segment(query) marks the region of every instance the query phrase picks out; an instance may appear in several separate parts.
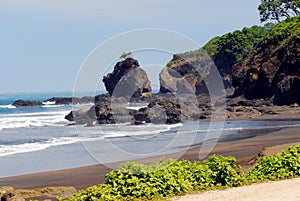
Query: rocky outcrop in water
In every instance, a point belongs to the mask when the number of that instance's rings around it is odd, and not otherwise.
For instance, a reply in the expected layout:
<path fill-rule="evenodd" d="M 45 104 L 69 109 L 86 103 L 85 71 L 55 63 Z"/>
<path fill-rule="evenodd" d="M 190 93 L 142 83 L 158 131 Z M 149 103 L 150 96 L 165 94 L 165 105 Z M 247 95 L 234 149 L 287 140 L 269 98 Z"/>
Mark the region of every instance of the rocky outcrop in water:
<path fill-rule="evenodd" d="M 189 120 L 195 120 L 200 118 L 205 119 L 210 115 L 210 112 L 204 108 L 200 110 L 198 100 L 194 97 L 189 96 L 181 97 L 177 97 L 170 93 L 165 94 L 154 94 L 147 106 L 138 110 L 130 109 L 126 108 L 122 101 L 118 102 L 119 100 L 115 101 L 109 94 L 103 94 L 95 97 L 95 106 L 88 109 L 83 109 L 70 112 L 65 118 L 78 124 L 94 125 L 95 123 L 102 124 L 112 124 L 129 123 L 138 125 L 139 124 L 149 123 L 158 124 L 174 124 Z"/>
<path fill-rule="evenodd" d="M 95 97 L 95 105 L 89 108 L 79 109 L 81 110 L 72 111 L 67 115 L 64 118 L 68 120 L 80 125 L 84 125 L 91 126 L 97 124 L 95 123 L 102 124 L 107 124 L 126 123 L 130 123 L 134 122 L 132 115 L 134 111 L 135 110 L 126 109 L 123 104 L 124 104 L 123 99 L 119 99 L 120 102 L 115 102 L 113 98 L 108 94 L 102 94 Z"/>
<path fill-rule="evenodd" d="M 106 94 L 102 94 L 104 95 L 99 95 L 95 97 L 95 112 L 97 120 L 99 124 L 106 124 L 125 123 L 129 123 L 133 121 L 131 114 L 133 110 L 126 109 L 124 106 L 118 105 L 123 103 L 124 102 L 118 103 L 113 101 L 110 95 Z"/>
<path fill-rule="evenodd" d="M 128 58 L 123 61 L 117 63 L 114 68 L 113 72 L 103 77 L 103 81 L 107 90 L 109 94 L 115 98 L 121 97 L 125 97 L 129 100 L 137 102 L 144 101 L 150 98 L 152 94 L 152 90 L 150 84 L 150 82 L 145 71 L 140 68 L 138 61 L 132 58 Z"/>
<path fill-rule="evenodd" d="M 81 98 L 77 97 L 55 97 L 42 101 L 23 100 L 19 100 L 15 101 L 12 105 L 16 107 L 35 106 L 41 106 L 49 104 L 60 105 L 80 104 L 86 104 L 93 103 L 95 98 L 91 96 L 86 96 Z"/>
<path fill-rule="evenodd" d="M 38 101 L 22 100 L 19 100 L 15 101 L 12 105 L 16 107 L 32 106 L 42 106 L 43 104 L 43 103 Z"/>
<path fill-rule="evenodd" d="M 148 107 L 140 109 L 136 112 L 134 112 L 134 123 L 137 124 L 147 123 L 160 124 L 174 124 L 178 123 L 182 121 L 181 116 L 181 108 L 179 103 L 173 95 L 169 94 L 170 95 L 155 95 L 155 96 L 148 106 Z"/>
<path fill-rule="evenodd" d="M 96 121 L 95 107 L 93 106 L 90 108 L 84 108 L 79 110 L 71 111 L 67 116 L 66 114 L 65 119 L 70 120 L 68 121 L 74 122 L 81 125 L 86 124 L 87 126 L 91 126 L 95 125 Z"/>
<path fill-rule="evenodd" d="M 90 96 L 86 96 L 81 98 L 77 97 L 55 97 L 48 99 L 42 102 L 54 102 L 55 105 L 62 105 L 79 104 L 84 104 L 93 103 L 94 101 L 94 97 Z"/>

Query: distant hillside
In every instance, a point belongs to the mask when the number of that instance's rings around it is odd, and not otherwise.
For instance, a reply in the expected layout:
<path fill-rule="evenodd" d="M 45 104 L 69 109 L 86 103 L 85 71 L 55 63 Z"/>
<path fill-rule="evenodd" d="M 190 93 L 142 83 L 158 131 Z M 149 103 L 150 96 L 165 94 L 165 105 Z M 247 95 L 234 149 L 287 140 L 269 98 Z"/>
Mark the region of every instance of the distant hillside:
<path fill-rule="evenodd" d="M 267 99 L 274 103 L 280 105 L 292 104 L 296 103 L 300 104 L 300 95 L 299 91 L 300 87 L 300 16 L 291 18 L 284 21 L 275 26 L 265 37 L 262 41 L 260 41 L 247 57 L 234 66 L 233 71 L 233 85 L 236 89 L 236 95 L 243 95 L 248 99 Z"/>
<path fill-rule="evenodd" d="M 262 38 L 266 35 L 268 31 L 266 27 L 254 26 L 250 28 L 245 28 L 240 31 L 236 31 L 220 36 L 215 37 L 212 39 L 201 49 L 180 54 L 174 55 L 172 60 L 167 65 L 160 75 L 161 92 L 163 93 L 169 91 L 168 87 L 174 91 L 178 90 L 175 85 L 175 82 L 169 68 L 179 73 L 191 86 L 194 91 L 198 94 L 207 92 L 205 85 L 203 82 L 201 77 L 195 69 L 196 68 L 202 72 L 202 76 L 208 75 L 210 71 L 210 67 L 211 63 L 205 54 L 203 50 L 204 49 L 212 59 L 221 74 L 226 88 L 231 88 L 231 72 L 233 65 L 244 58 Z"/>

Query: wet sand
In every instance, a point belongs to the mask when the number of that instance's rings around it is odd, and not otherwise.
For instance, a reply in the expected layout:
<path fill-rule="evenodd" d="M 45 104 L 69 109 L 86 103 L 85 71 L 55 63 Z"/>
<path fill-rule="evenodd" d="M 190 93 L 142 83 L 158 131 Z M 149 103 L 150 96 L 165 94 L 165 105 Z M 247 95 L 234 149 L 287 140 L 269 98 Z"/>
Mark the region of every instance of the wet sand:
<path fill-rule="evenodd" d="M 258 154 L 263 152 L 266 154 L 274 154 L 286 149 L 291 145 L 300 144 L 300 128 L 290 128 L 258 136 L 252 136 L 242 140 L 238 138 L 229 139 L 225 142 L 218 143 L 209 155 L 213 154 L 227 156 L 233 156 L 237 158 L 237 163 L 247 169 L 253 165 Z M 116 167 L 120 165 L 120 163 L 115 163 L 108 166 L 102 165 L 96 165 L 70 169 L 48 172 L 40 173 L 4 178 L 0 178 L 0 186 L 11 186 L 17 189 L 29 189 L 53 186 L 73 186 L 77 189 L 82 189 L 92 185 L 103 183 L 105 180 L 105 175 L 112 170 L 109 167 Z M 181 158 L 192 161 L 199 160 L 199 153 L 201 146 L 187 150 L 185 153 L 178 153 L 164 156 L 164 158 Z M 160 159 L 162 157 L 155 157 L 141 160 L 142 163 L 151 163 Z"/>

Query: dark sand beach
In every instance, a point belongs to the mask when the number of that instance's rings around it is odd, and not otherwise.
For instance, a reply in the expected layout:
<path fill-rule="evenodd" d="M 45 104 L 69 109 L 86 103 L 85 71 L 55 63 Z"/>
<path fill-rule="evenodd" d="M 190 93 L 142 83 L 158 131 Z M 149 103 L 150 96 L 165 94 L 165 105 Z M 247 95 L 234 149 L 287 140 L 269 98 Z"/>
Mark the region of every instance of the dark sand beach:
<path fill-rule="evenodd" d="M 237 163 L 246 169 L 252 166 L 255 162 L 255 160 L 259 154 L 275 154 L 295 144 L 300 144 L 300 128 L 291 128 L 273 132 L 258 136 L 249 136 L 242 139 L 236 138 L 228 139 L 224 142 L 221 142 L 217 144 L 209 155 L 216 154 L 226 156 L 233 156 L 237 158 Z M 0 178 L 0 186 L 11 186 L 17 189 L 29 189 L 53 186 L 73 186 L 77 189 L 81 189 L 104 182 L 105 176 L 111 169 L 110 167 L 117 167 L 121 163 L 115 163 L 108 166 L 102 165 L 96 165 L 70 169 L 48 172 L 3 178 Z M 180 155 L 182 159 L 193 161 L 199 160 L 199 152 L 202 146 L 198 146 L 190 149 L 184 153 L 180 153 L 164 156 L 164 158 L 178 158 Z M 150 158 L 141 160 L 142 163 L 150 163 L 158 160 L 162 157 L 157 157 L 155 158 Z"/>

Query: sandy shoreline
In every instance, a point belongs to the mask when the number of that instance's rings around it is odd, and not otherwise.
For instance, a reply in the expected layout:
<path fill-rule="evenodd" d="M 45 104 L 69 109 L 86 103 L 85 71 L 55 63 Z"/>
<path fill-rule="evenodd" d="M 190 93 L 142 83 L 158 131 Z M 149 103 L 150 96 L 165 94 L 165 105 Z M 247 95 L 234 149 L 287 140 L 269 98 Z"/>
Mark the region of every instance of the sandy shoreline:
<path fill-rule="evenodd" d="M 111 169 L 103 165 L 93 165 L 84 167 L 63 170 L 18 176 L 4 178 L 0 178 L 0 186 L 12 186 L 15 188 L 30 189 L 51 186 L 73 186 L 77 189 L 81 189 L 104 182 L 105 176 Z M 240 140 L 230 141 L 219 143 L 215 146 L 213 150 L 209 155 L 216 154 L 226 156 L 233 156 L 237 158 L 238 164 L 244 166 L 246 169 L 255 163 L 255 157 L 267 147 L 272 147 L 267 149 L 269 153 L 277 153 L 284 149 L 285 149 L 294 144 L 300 144 L 300 128 L 291 128 L 269 133 L 261 136 L 248 138 Z M 202 147 L 197 147 L 189 150 L 184 153 L 179 153 L 163 156 L 166 158 L 176 158 L 180 157 L 192 161 L 199 160 L 199 152 Z M 156 157 L 154 158 L 144 159 L 140 162 L 146 163 L 150 163 L 160 159 L 162 157 Z M 114 164 L 110 164 L 109 167 L 117 167 L 121 163 L 116 163 Z"/>

